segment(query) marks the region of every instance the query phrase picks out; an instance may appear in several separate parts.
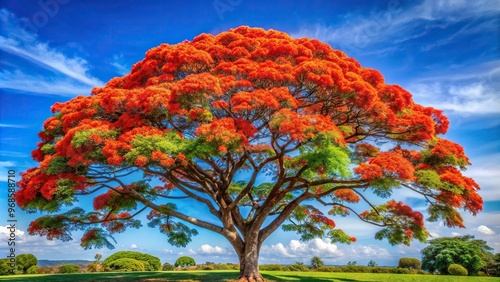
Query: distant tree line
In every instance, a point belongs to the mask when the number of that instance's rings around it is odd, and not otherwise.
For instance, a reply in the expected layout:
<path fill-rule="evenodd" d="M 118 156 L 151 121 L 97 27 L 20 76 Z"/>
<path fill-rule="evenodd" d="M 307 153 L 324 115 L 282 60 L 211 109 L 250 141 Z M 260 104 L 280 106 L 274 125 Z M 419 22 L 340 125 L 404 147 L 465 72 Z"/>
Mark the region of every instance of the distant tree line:
<path fill-rule="evenodd" d="M 446 237 L 430 240 L 428 246 L 422 250 L 422 259 L 407 257 L 400 258 L 397 267 L 389 267 L 379 266 L 374 260 L 370 260 L 367 265 L 358 265 L 356 261 L 349 261 L 345 266 L 326 266 L 321 258 L 317 256 L 311 258 L 310 265 L 306 265 L 302 262 L 297 262 L 289 265 L 273 264 L 263 264 L 258 267 L 263 271 L 289 271 L 350 272 L 383 273 L 416 274 L 431 274 L 473 276 L 500 276 L 500 253 L 494 254 L 485 241 L 475 239 L 474 236 L 466 235 L 454 237 Z M 96 254 L 95 261 L 87 265 L 67 264 L 56 266 L 38 266 L 38 259 L 32 254 L 21 254 L 16 257 L 15 274 L 42 274 L 117 271 L 124 272 L 137 271 L 212 270 L 238 270 L 240 265 L 231 263 L 220 263 L 208 262 L 197 265 L 194 259 L 188 256 L 181 256 L 172 264 L 167 262 L 162 265 L 160 259 L 152 255 L 133 251 L 119 251 L 109 256 L 101 262 L 102 254 Z M 0 259 L 0 275 L 8 275 L 11 269 L 10 261 L 6 259 Z"/>

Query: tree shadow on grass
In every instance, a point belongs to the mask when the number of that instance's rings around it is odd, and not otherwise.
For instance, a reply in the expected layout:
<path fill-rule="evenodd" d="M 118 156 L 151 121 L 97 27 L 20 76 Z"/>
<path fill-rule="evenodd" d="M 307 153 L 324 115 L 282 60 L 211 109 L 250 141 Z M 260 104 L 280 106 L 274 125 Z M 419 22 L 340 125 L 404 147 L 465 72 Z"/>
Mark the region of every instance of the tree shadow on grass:
<path fill-rule="evenodd" d="M 362 280 L 345 278 L 338 278 L 334 277 L 330 278 L 320 277 L 308 277 L 292 275 L 287 274 L 283 275 L 263 274 L 264 278 L 271 281 L 290 281 L 311 282 L 351 282 L 349 281 L 358 282 L 367 282 L 366 280 Z"/>
<path fill-rule="evenodd" d="M 77 282 L 107 282 L 111 281 L 116 282 L 165 282 L 169 281 L 186 282 L 228 282 L 236 280 L 238 276 L 238 271 L 212 271 L 188 272 L 177 271 L 173 272 L 141 272 L 115 273 L 111 272 L 101 273 L 75 274 L 32 275 L 6 276 L 0 278 L 0 281 L 19 282 L 29 281 L 38 282 L 62 282 L 66 281 Z M 288 281 L 313 282 L 367 282 L 363 280 L 344 278 L 336 278 L 333 274 L 331 278 L 320 277 L 302 276 L 290 274 L 283 274 L 263 273 L 263 277 L 269 282 Z M 9 278 L 6 280 L 1 278 Z"/>

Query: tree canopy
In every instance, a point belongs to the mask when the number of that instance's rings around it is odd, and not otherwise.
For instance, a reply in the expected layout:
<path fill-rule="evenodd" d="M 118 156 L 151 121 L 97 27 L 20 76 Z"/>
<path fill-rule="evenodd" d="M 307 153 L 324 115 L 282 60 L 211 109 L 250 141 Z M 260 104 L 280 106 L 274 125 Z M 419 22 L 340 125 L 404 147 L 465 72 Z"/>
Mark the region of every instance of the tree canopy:
<path fill-rule="evenodd" d="M 160 259 L 152 255 L 133 251 L 119 251 L 106 258 L 103 262 L 103 266 L 119 268 L 121 264 L 127 265 L 127 267 L 124 266 L 124 268 L 128 268 L 129 263 L 130 264 L 136 265 L 136 263 L 131 261 L 130 259 L 134 260 L 139 261 L 142 266 L 142 271 L 157 271 L 161 270 L 162 265 Z M 120 259 L 127 259 L 129 260 L 121 260 L 117 263 L 113 263 Z M 133 267 L 132 266 L 133 271 L 140 271 Z"/>
<path fill-rule="evenodd" d="M 294 39 L 282 32 L 257 28 L 240 27 L 217 35 L 203 34 L 175 45 L 163 44 L 148 51 L 144 59 L 133 66 L 130 74 L 112 79 L 103 87 L 94 88 L 90 96 L 80 96 L 52 107 L 53 116 L 46 120 L 39 135 L 41 141 L 31 155 L 40 165 L 23 172 L 16 198 L 20 207 L 29 212 L 48 212 L 30 224 L 29 233 L 69 241 L 73 230 L 84 230 L 81 247 L 113 247 L 111 234 L 142 226 L 135 215 L 148 210 L 149 226 L 158 228 L 172 245 L 185 246 L 197 232 L 192 226 L 204 228 L 221 234 L 232 244 L 240 260 L 242 277 L 259 279 L 257 258 L 260 246 L 278 227 L 299 233 L 303 241 L 316 237 L 328 237 L 334 242 L 352 243 L 356 238 L 336 226 L 333 216 L 354 216 L 365 222 L 382 227 L 374 236 L 378 239 L 386 239 L 392 244 L 409 244 L 413 238 L 424 242 L 427 238 L 423 215 L 406 204 L 390 198 L 394 189 L 408 189 L 428 202 L 429 221 L 443 220 L 448 227 L 464 227 L 460 209 L 476 214 L 483 208 L 478 184 L 461 173 L 470 163 L 461 146 L 443 138 L 449 124 L 442 111 L 414 103 L 410 93 L 397 85 L 386 84 L 382 75 L 376 70 L 362 67 L 356 60 L 320 41 L 306 38 Z M 80 196 L 94 196 L 92 209 L 70 208 Z M 188 201 L 190 207 L 206 211 L 206 218 L 193 218 L 191 210 L 180 210 L 177 204 Z"/>
<path fill-rule="evenodd" d="M 448 274 L 448 267 L 452 264 L 457 264 L 462 266 L 468 271 L 469 275 L 477 275 L 480 270 L 484 268 L 486 264 L 483 259 L 486 253 L 488 253 L 493 249 L 483 240 L 474 239 L 474 236 L 466 235 L 467 236 L 447 237 L 434 239 L 429 241 L 430 245 L 422 250 L 422 268 L 432 273 L 437 271 L 443 274 Z"/>

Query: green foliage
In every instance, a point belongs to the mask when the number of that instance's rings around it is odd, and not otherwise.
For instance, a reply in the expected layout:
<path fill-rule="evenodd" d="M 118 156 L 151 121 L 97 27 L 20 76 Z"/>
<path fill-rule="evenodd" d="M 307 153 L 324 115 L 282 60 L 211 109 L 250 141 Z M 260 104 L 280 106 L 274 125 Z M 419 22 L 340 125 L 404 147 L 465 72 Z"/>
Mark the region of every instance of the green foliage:
<path fill-rule="evenodd" d="M 158 150 L 170 156 L 176 156 L 182 153 L 189 158 L 194 155 L 199 156 L 198 153 L 192 152 L 197 150 L 192 146 L 195 141 L 181 138 L 175 131 L 170 131 L 163 134 L 163 136 L 147 136 L 137 135 L 131 143 L 133 147 L 125 156 L 127 161 L 133 164 L 138 157 L 151 155 L 152 152 Z"/>
<path fill-rule="evenodd" d="M 311 266 L 315 269 L 324 265 L 324 263 L 321 259 L 321 258 L 317 256 L 313 256 L 315 257 L 312 257 L 311 262 Z"/>
<path fill-rule="evenodd" d="M 289 271 L 298 271 L 302 272 L 309 271 L 311 270 L 307 267 L 301 262 L 297 262 L 294 264 L 288 265 L 287 267 Z"/>
<path fill-rule="evenodd" d="M 80 271 L 80 267 L 78 265 L 72 264 L 63 264 L 65 265 L 61 265 L 58 270 L 59 273 L 67 273 L 65 274 L 74 273 L 79 273 Z"/>
<path fill-rule="evenodd" d="M 419 270 L 421 265 L 421 263 L 419 259 L 417 258 L 400 258 L 399 260 L 398 267 L 402 268 L 413 269 Z"/>
<path fill-rule="evenodd" d="M 37 274 L 38 272 L 38 266 L 34 265 L 30 267 L 26 270 L 26 274 Z"/>
<path fill-rule="evenodd" d="M 447 272 L 448 270 L 448 274 L 458 276 L 468 276 L 468 272 L 467 269 L 462 266 L 458 264 L 452 264 L 448 267 Z"/>
<path fill-rule="evenodd" d="M 351 162 L 349 156 L 349 151 L 347 148 L 338 146 L 333 140 L 333 137 L 322 134 L 318 134 L 314 139 L 312 144 L 309 146 L 305 146 L 300 149 L 301 154 L 298 158 L 303 161 L 306 161 L 310 168 L 303 174 L 307 177 L 317 177 L 318 175 L 316 169 L 320 167 L 324 168 L 326 174 L 322 177 L 330 177 L 334 176 L 339 177 L 347 177 L 351 175 L 349 168 Z"/>
<path fill-rule="evenodd" d="M 9 264 L 9 259 L 1 259 L 0 262 L 0 275 L 5 275 L 10 274 L 10 272 L 11 268 Z"/>
<path fill-rule="evenodd" d="M 494 253 L 486 252 L 483 257 L 483 261 L 484 261 L 486 265 L 482 270 L 483 274 L 489 276 L 500 276 L 500 253 L 492 254 Z"/>
<path fill-rule="evenodd" d="M 107 132 L 102 132 L 96 129 L 91 129 L 87 130 L 82 130 L 78 131 L 75 133 L 71 142 L 71 145 L 77 148 L 90 143 L 89 139 L 90 135 L 95 134 L 99 136 L 103 139 L 107 139 L 109 138 L 116 139 L 119 134 L 116 130 L 110 130 Z"/>
<path fill-rule="evenodd" d="M 102 255 L 98 253 L 97 253 L 94 258 L 95 258 L 96 262 L 98 262 L 102 259 Z"/>
<path fill-rule="evenodd" d="M 371 187 L 374 194 L 382 198 L 387 198 L 391 196 L 392 194 L 392 189 L 399 186 L 400 184 L 398 181 L 393 178 L 389 177 L 380 177 L 382 178 L 375 179 L 370 183 L 370 187 Z"/>
<path fill-rule="evenodd" d="M 328 234 L 329 239 L 330 238 L 333 243 L 340 243 L 351 244 L 352 242 L 351 237 L 341 229 L 333 229 L 335 230 L 331 230 Z"/>
<path fill-rule="evenodd" d="M 151 255 L 138 252 L 130 251 L 119 251 L 106 258 L 103 262 L 103 267 L 111 267 L 111 263 L 117 259 L 128 258 L 136 260 L 142 263 L 142 265 L 145 271 L 157 271 L 161 270 L 161 263 L 160 259 L 156 257 Z"/>
<path fill-rule="evenodd" d="M 340 267 L 332 266 L 321 266 L 316 269 L 316 271 L 321 272 L 342 272 L 342 269 Z"/>
<path fill-rule="evenodd" d="M 19 254 L 16 258 L 16 266 L 17 270 L 21 273 L 27 273 L 27 271 L 30 267 L 35 266 L 39 263 L 38 262 L 37 257 L 32 254 Z"/>
<path fill-rule="evenodd" d="M 261 264 L 263 265 L 259 265 L 259 270 L 262 271 L 285 271 L 287 270 L 285 266 L 278 264 Z"/>
<path fill-rule="evenodd" d="M 160 232 L 168 236 L 168 242 L 172 245 L 179 247 L 183 247 L 187 246 L 187 244 L 191 242 L 193 236 L 198 235 L 198 230 L 190 228 L 186 225 L 180 222 L 174 222 L 168 215 L 163 217 L 155 218 L 148 223 L 148 227 L 153 227 L 160 226 Z"/>
<path fill-rule="evenodd" d="M 162 267 L 162 271 L 171 271 L 175 269 L 175 266 L 167 262 L 165 263 L 164 263 Z"/>
<path fill-rule="evenodd" d="M 469 274 L 474 276 L 478 274 L 480 270 L 484 268 L 486 264 L 483 260 L 485 253 L 489 252 L 492 248 L 488 246 L 486 242 L 482 240 L 474 240 L 474 236 L 466 235 L 467 236 L 449 237 L 438 238 L 428 241 L 430 245 L 422 250 L 422 269 L 426 270 L 432 273 L 439 272 L 443 274 L 447 273 L 448 267 L 452 264 L 459 264 L 466 268 Z"/>
<path fill-rule="evenodd" d="M 195 260 L 192 258 L 188 256 L 182 256 L 178 258 L 175 263 L 174 262 L 175 267 L 180 267 L 195 266 L 196 264 Z"/>
<path fill-rule="evenodd" d="M 130 272 L 135 271 L 145 271 L 146 269 L 145 263 L 142 261 L 137 260 L 132 258 L 120 258 L 115 260 L 108 264 L 109 268 L 113 270 L 120 271 Z"/>
<path fill-rule="evenodd" d="M 377 264 L 374 260 L 370 260 L 367 265 L 369 267 L 373 267 L 377 266 Z"/>
<path fill-rule="evenodd" d="M 110 239 L 116 243 L 115 239 L 109 234 L 104 230 L 101 228 L 95 228 L 87 230 L 87 232 L 94 232 L 95 236 L 87 240 L 81 242 L 81 244 L 80 244 L 85 250 L 95 248 L 100 248 L 104 246 L 105 246 L 110 249 L 114 249 L 114 245 L 111 243 L 109 239 Z"/>

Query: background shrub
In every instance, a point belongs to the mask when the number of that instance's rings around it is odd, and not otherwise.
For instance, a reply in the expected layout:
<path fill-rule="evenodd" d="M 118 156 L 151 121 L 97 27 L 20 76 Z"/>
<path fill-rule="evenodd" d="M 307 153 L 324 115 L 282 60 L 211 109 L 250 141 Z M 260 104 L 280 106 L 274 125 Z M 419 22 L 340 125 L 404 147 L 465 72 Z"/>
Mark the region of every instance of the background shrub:
<path fill-rule="evenodd" d="M 30 267 L 26 270 L 26 274 L 38 274 L 38 269 L 37 265 L 34 265 Z"/>
<path fill-rule="evenodd" d="M 316 271 L 321 272 L 342 272 L 342 269 L 338 267 L 334 266 L 321 266 L 316 269 Z"/>
<path fill-rule="evenodd" d="M 398 265 L 398 267 L 402 268 L 413 269 L 419 270 L 421 265 L 421 263 L 419 259 L 417 258 L 400 258 Z"/>
<path fill-rule="evenodd" d="M 109 264 L 109 267 L 113 270 L 130 272 L 135 271 L 142 271 L 146 270 L 144 265 L 141 261 L 131 258 L 121 258 L 113 261 Z"/>
<path fill-rule="evenodd" d="M 163 264 L 162 269 L 164 271 L 171 271 L 175 269 L 174 265 L 171 264 L 167 262 Z"/>
<path fill-rule="evenodd" d="M 9 259 L 1 259 L 0 262 L 0 275 L 6 275 L 10 273 Z"/>
<path fill-rule="evenodd" d="M 297 263 L 289 265 L 287 267 L 289 271 L 295 271 L 306 272 L 311 270 L 302 263 L 297 262 Z M 319 266 L 315 268 L 317 269 L 318 267 L 322 267 L 320 266 Z"/>
<path fill-rule="evenodd" d="M 285 271 L 285 267 L 283 265 L 277 264 L 262 264 L 264 265 L 259 265 L 259 270 L 264 271 Z"/>
<path fill-rule="evenodd" d="M 98 262 L 92 262 L 94 263 L 89 263 L 86 268 L 87 272 L 99 272 L 103 271 L 103 269 L 102 265 Z"/>
<path fill-rule="evenodd" d="M 162 269 L 161 262 L 159 258 L 151 255 L 138 252 L 130 251 L 119 251 L 106 258 L 102 263 L 104 267 L 110 267 L 110 264 L 117 259 L 126 258 L 134 259 L 141 262 L 143 266 L 145 271 L 158 271 Z"/>
<path fill-rule="evenodd" d="M 79 273 L 80 271 L 80 267 L 78 265 L 72 264 L 63 264 L 65 265 L 61 265 L 58 270 L 59 273 Z"/>
<path fill-rule="evenodd" d="M 452 264 L 447 268 L 448 272 L 450 275 L 463 276 L 467 276 L 468 274 L 468 272 L 466 268 L 461 265 L 457 264 Z"/>
<path fill-rule="evenodd" d="M 27 270 L 32 266 L 36 266 L 38 262 L 37 258 L 32 254 L 21 254 L 16 257 L 16 266 L 17 270 L 21 273 L 27 273 Z"/>

